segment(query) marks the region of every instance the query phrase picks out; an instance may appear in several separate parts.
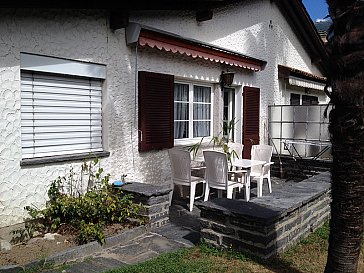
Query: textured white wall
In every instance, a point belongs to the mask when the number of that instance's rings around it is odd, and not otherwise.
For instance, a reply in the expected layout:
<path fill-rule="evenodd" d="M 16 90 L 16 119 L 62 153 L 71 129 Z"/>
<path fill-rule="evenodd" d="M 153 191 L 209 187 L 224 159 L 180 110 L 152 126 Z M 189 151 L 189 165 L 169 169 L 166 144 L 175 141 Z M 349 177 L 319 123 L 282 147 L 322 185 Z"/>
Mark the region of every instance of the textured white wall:
<path fill-rule="evenodd" d="M 130 72 L 126 68 L 131 64 L 124 64 L 128 59 L 128 52 L 122 47 L 124 40 L 110 32 L 106 14 L 95 11 L 81 11 L 77 12 L 48 10 L 30 10 L 11 9 L 0 11 L 2 19 L 0 23 L 0 133 L 0 227 L 22 222 L 27 215 L 23 207 L 29 205 L 43 206 L 47 196 L 47 190 L 50 182 L 59 176 L 64 176 L 72 165 L 77 173 L 80 162 L 40 165 L 28 167 L 21 167 L 21 129 L 20 100 L 20 53 L 24 52 L 93 62 L 107 65 L 107 81 L 105 82 L 104 103 L 103 107 L 105 120 L 115 121 L 105 124 L 105 133 L 115 130 L 120 138 L 120 143 L 126 142 L 130 134 L 122 135 L 123 124 L 128 122 L 127 113 L 134 109 L 129 103 L 130 97 L 124 98 L 124 105 L 129 107 L 120 109 L 120 117 L 115 112 L 113 97 L 115 92 L 123 92 L 125 87 L 134 85 L 130 81 Z M 108 162 L 105 160 L 100 163 L 106 167 Z"/>
<path fill-rule="evenodd" d="M 20 52 L 24 52 L 91 62 L 107 65 L 107 75 L 103 91 L 103 134 L 105 150 L 110 151 L 110 157 L 101 160 L 101 166 L 114 178 L 119 178 L 121 174 L 127 174 L 127 180 L 156 184 L 163 184 L 170 180 L 170 168 L 166 151 L 138 153 L 137 108 L 135 81 L 135 70 L 144 70 L 172 74 L 179 78 L 214 84 L 216 109 L 221 109 L 222 98 L 217 84 L 221 71 L 226 70 L 227 66 L 202 60 L 193 60 L 186 57 L 145 48 L 139 49 L 136 68 L 135 48 L 126 46 L 124 30 L 110 31 L 106 12 L 92 11 L 24 10 L 18 9 L 0 10 L 0 13 L 0 97 L 0 227 L 22 222 L 26 214 L 23 207 L 33 204 L 40 208 L 46 202 L 48 185 L 58 176 L 64 176 L 72 165 L 77 172 L 81 162 L 38 165 L 30 167 L 21 167 L 20 86 Z M 287 65 L 312 73 L 319 74 L 311 64 L 307 54 L 275 6 L 268 1 L 244 1 L 244 6 L 240 5 L 225 8 L 215 11 L 212 20 L 199 23 L 195 21 L 195 12 L 142 12 L 131 15 L 131 21 L 139 22 L 154 27 L 230 49 L 268 62 L 266 70 L 256 73 L 228 66 L 231 71 L 235 71 L 235 85 L 238 91 L 237 98 L 241 98 L 241 86 L 247 85 L 261 87 L 262 131 L 267 117 L 267 104 L 281 103 L 278 83 L 277 64 Z M 221 117 L 217 115 L 214 130 L 218 133 Z M 268 27 L 271 19 L 273 24 L 273 30 Z"/>
<path fill-rule="evenodd" d="M 241 69 L 229 67 L 231 71 L 239 72 L 236 76 L 238 85 L 248 85 L 259 87 L 261 91 L 261 120 L 260 133 L 262 142 L 267 142 L 268 105 L 286 103 L 285 99 L 288 95 L 279 87 L 278 76 L 278 64 L 285 65 L 317 75 L 322 75 L 315 65 L 311 64 L 311 59 L 296 35 L 287 22 L 275 4 L 265 0 L 243 1 L 214 11 L 212 19 L 204 22 L 196 22 L 194 12 L 140 12 L 131 16 L 130 20 L 180 35 L 209 43 L 253 57 L 267 61 L 266 69 L 252 75 Z M 226 70 L 226 67 L 220 69 Z"/>

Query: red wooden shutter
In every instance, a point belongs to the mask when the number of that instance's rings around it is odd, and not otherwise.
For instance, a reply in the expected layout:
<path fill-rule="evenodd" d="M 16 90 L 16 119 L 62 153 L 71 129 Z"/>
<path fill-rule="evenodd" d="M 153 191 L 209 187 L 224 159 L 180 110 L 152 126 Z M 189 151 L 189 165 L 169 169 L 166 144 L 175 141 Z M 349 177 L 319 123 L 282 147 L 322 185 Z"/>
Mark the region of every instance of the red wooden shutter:
<path fill-rule="evenodd" d="M 243 158 L 250 158 L 251 146 L 254 144 L 259 144 L 259 133 L 260 101 L 260 89 L 252 87 L 245 86 L 243 89 L 243 141 L 244 147 L 243 154 Z"/>
<path fill-rule="evenodd" d="M 173 75 L 162 74 L 142 71 L 138 72 L 139 84 L 139 103 L 138 107 L 139 123 L 139 151 L 147 151 L 173 147 L 174 140 L 173 121 L 173 101 L 174 79 Z"/>

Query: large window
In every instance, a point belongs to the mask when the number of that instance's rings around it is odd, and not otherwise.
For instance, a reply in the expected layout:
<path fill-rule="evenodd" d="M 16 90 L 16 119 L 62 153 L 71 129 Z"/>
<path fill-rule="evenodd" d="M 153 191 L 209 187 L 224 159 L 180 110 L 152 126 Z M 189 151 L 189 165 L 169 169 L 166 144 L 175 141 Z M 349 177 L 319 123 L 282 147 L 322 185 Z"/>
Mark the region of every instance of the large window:
<path fill-rule="evenodd" d="M 21 106 L 22 120 L 22 158 L 32 158 L 50 156 L 102 151 L 102 131 L 101 108 L 101 81 L 94 79 L 76 78 L 42 74 L 36 73 L 27 73 L 23 72 L 21 75 L 22 108 Z"/>
<path fill-rule="evenodd" d="M 89 73 L 86 69 L 91 68 L 104 74 L 104 68 L 94 64 L 83 63 L 48 57 L 26 54 L 22 54 L 21 84 L 21 132 L 22 158 L 27 159 L 54 156 L 72 155 L 99 152 L 103 151 L 102 138 L 102 78 L 91 77 L 96 74 Z M 64 73 L 72 73 L 72 75 L 65 75 Z M 84 67 L 86 72 L 82 71 Z"/>
<path fill-rule="evenodd" d="M 174 139 L 187 139 L 211 136 L 212 116 L 212 96 L 211 87 L 199 85 L 182 83 L 174 83 Z"/>

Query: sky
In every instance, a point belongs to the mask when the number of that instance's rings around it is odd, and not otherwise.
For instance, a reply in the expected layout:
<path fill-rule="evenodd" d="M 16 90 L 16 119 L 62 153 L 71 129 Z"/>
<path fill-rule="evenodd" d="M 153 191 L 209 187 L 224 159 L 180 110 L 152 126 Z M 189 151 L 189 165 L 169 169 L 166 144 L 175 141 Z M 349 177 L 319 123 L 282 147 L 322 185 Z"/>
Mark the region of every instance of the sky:
<path fill-rule="evenodd" d="M 312 21 L 315 22 L 318 20 L 323 19 L 328 15 L 328 7 L 326 1 L 327 0 L 304 0 L 302 1 L 307 11 L 311 17 Z"/>

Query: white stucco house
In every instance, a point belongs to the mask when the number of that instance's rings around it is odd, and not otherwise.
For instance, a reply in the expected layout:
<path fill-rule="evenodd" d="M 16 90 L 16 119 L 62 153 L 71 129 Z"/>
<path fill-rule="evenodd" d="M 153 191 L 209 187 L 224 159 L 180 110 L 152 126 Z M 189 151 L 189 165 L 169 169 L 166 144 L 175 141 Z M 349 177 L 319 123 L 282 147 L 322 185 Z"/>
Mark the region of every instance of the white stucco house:
<path fill-rule="evenodd" d="M 127 180 L 153 184 L 169 185 L 170 169 L 167 148 L 192 144 L 220 133 L 222 121 L 234 118 L 237 122 L 233 135 L 234 141 L 243 143 L 248 147 L 249 138 L 262 143 L 267 142 L 267 105 L 278 104 L 301 103 L 305 100 L 324 103 L 326 99 L 323 89 L 326 57 L 322 42 L 300 0 L 288 1 L 255 0 L 251 1 L 191 1 L 183 5 L 177 1 L 169 7 L 164 4 L 153 8 L 131 3 L 120 9 L 101 9 L 1 8 L 0 28 L 0 229 L 22 222 L 26 214 L 24 207 L 31 204 L 41 207 L 46 202 L 49 183 L 59 176 L 64 176 L 72 166 L 76 171 L 90 153 L 100 158 L 100 165 L 115 179 L 127 173 Z M 233 84 L 226 86 L 220 80 L 222 72 L 234 72 Z"/>

